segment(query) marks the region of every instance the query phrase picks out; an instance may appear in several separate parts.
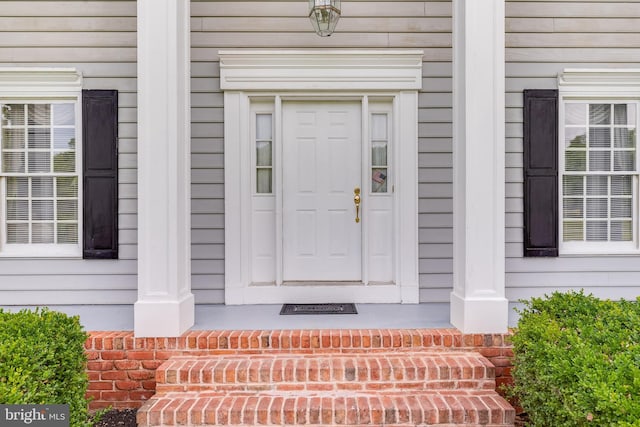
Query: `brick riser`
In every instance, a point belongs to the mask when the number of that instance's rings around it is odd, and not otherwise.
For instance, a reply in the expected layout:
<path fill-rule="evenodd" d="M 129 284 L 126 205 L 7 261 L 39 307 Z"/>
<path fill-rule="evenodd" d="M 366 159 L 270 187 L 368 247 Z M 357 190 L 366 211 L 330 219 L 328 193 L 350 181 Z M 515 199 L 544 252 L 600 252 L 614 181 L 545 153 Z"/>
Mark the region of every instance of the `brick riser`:
<path fill-rule="evenodd" d="M 302 395 L 298 394 L 275 395 L 248 393 L 171 393 L 153 399 L 142 407 L 138 413 L 139 426 L 205 425 L 210 426 L 228 425 L 239 426 L 273 425 L 382 426 L 435 426 L 513 426 L 515 415 L 513 408 L 496 393 L 472 391 L 443 394 L 436 392 L 423 391 L 418 393 L 343 393 L 338 395 L 322 393 Z"/>
<path fill-rule="evenodd" d="M 254 355 L 250 358 L 225 356 L 216 358 L 206 357 L 195 358 L 183 357 L 173 358 L 158 370 L 156 376 L 158 394 L 170 392 L 195 391 L 263 391 L 267 390 L 284 391 L 326 391 L 425 390 L 460 389 L 495 390 L 495 369 L 485 358 L 473 353 L 397 353 L 334 355 L 330 358 L 298 355 Z"/>

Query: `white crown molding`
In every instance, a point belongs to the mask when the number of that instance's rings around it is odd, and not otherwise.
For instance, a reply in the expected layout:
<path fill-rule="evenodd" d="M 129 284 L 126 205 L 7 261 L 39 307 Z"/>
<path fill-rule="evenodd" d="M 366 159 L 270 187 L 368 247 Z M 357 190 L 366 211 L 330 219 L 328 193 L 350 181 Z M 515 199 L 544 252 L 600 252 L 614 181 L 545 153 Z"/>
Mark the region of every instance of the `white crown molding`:
<path fill-rule="evenodd" d="M 48 68 L 26 67 L 0 67 L 0 95 L 4 97 L 40 97 L 59 96 L 77 96 L 78 92 L 82 90 L 82 75 L 74 68 Z"/>
<path fill-rule="evenodd" d="M 576 96 L 580 97 L 591 96 L 595 96 L 606 97 L 606 96 L 634 98 L 640 96 L 640 69 L 632 69 L 565 69 L 562 73 L 558 75 L 558 87 L 563 96 L 567 97 Z"/>
<path fill-rule="evenodd" d="M 220 62 L 220 85 L 223 90 L 343 90 L 347 89 L 360 90 L 420 90 L 422 83 L 422 60 L 423 52 L 419 50 L 306 50 L 223 50 L 219 52 Z"/>

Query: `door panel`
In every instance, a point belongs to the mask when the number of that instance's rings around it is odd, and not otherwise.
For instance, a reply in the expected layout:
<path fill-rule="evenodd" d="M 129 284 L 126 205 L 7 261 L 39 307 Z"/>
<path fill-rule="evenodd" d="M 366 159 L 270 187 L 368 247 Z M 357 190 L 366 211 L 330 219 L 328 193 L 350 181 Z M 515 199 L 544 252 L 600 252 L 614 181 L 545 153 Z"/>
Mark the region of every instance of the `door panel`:
<path fill-rule="evenodd" d="M 288 281 L 361 281 L 361 225 L 355 221 L 354 187 L 361 187 L 361 119 L 360 104 L 353 102 L 288 102 L 283 104 L 283 280 Z"/>

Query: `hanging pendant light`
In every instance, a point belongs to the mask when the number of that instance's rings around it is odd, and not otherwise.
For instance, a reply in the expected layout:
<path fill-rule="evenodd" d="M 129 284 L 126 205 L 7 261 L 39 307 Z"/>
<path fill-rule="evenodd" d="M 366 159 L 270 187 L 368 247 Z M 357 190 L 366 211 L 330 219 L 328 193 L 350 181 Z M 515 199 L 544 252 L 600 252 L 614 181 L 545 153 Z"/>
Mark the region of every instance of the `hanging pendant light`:
<path fill-rule="evenodd" d="M 340 17 L 341 12 L 340 7 L 340 0 L 309 0 L 309 18 L 317 34 L 322 37 L 329 36 L 332 34 Z"/>

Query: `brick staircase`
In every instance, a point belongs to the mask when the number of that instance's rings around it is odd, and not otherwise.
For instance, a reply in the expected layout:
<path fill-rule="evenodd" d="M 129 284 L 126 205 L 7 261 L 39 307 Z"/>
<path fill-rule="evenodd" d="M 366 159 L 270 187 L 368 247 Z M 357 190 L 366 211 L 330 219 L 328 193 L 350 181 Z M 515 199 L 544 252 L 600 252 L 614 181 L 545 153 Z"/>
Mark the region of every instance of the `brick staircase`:
<path fill-rule="evenodd" d="M 342 351 L 319 353 L 261 353 L 248 351 L 231 354 L 175 356 L 163 363 L 156 372 L 156 394 L 138 410 L 138 426 L 213 425 L 253 426 L 258 425 L 299 425 L 454 426 L 513 426 L 515 414 L 513 408 L 495 392 L 495 367 L 478 352 L 430 349 L 397 350 L 382 349 L 374 352 Z"/>

